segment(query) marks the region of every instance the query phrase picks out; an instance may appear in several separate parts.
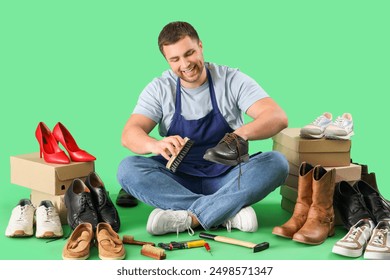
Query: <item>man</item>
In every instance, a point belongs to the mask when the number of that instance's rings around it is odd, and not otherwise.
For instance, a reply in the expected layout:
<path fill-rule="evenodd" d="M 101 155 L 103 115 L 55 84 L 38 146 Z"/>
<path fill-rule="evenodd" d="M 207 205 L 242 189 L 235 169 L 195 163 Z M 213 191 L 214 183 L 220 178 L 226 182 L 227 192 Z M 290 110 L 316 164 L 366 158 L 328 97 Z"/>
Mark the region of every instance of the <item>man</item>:
<path fill-rule="evenodd" d="M 220 225 L 254 233 L 258 227 L 257 217 L 251 205 L 259 201 L 284 182 L 288 172 L 288 165 L 284 156 L 277 152 L 256 153 L 247 160 L 248 140 L 257 140 L 271 137 L 287 126 L 287 118 L 284 112 L 264 91 L 253 79 L 235 69 L 210 63 L 205 63 L 203 56 L 203 46 L 195 29 L 187 22 L 173 22 L 166 25 L 161 32 L 158 39 L 159 48 L 171 69 L 163 73 L 161 77 L 155 79 L 144 89 L 132 114 L 124 127 L 122 138 L 123 145 L 136 154 L 156 154 L 152 157 L 130 156 L 121 161 L 118 171 L 118 180 L 124 190 L 140 200 L 155 207 L 148 218 L 147 231 L 154 235 L 186 231 L 192 234 L 195 227 L 200 226 L 207 230 Z M 183 137 L 188 137 L 195 142 L 174 174 L 164 166 L 171 156 L 176 156 L 184 145 Z M 162 140 L 154 139 L 148 135 L 158 123 Z M 243 124 L 242 111 L 254 119 L 251 123 Z"/>

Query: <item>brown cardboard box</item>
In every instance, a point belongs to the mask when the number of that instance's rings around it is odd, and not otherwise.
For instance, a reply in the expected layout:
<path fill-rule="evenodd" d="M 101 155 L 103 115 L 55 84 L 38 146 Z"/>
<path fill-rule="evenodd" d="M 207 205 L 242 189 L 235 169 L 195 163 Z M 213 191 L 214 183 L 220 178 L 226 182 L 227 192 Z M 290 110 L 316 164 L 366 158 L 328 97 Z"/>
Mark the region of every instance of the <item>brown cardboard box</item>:
<path fill-rule="evenodd" d="M 285 155 L 288 161 L 298 167 L 300 166 L 301 162 L 305 161 L 313 165 L 332 166 L 334 167 L 339 166 L 348 166 L 350 163 L 350 158 L 351 140 L 330 140 L 322 138 L 323 139 L 304 139 L 299 136 L 300 128 L 286 128 L 273 137 L 273 150 L 277 150 Z"/>
<path fill-rule="evenodd" d="M 32 203 L 35 207 L 38 207 L 43 200 L 50 200 L 56 208 L 60 218 L 61 222 L 63 225 L 67 224 L 67 209 L 64 202 L 64 195 L 53 195 L 33 190 L 32 190 L 30 195 L 30 199 Z"/>
<path fill-rule="evenodd" d="M 94 162 L 72 162 L 69 164 L 56 164 L 46 163 L 43 159 L 39 157 L 39 153 L 34 153 L 30 154 L 27 154 L 10 157 L 11 183 L 15 184 L 48 194 L 55 195 L 62 195 L 70 185 L 75 178 L 80 178 L 84 180 L 88 174 L 94 170 Z"/>
<path fill-rule="evenodd" d="M 298 195 L 297 189 L 290 187 L 286 185 L 282 185 L 280 188 L 280 193 L 282 197 L 281 204 L 281 208 L 291 213 L 293 213 L 295 205 L 296 200 Z M 339 214 L 337 210 L 338 209 L 334 209 L 335 213 L 335 225 L 342 225 L 342 222 Z"/>
<path fill-rule="evenodd" d="M 349 166 L 335 167 L 323 167 L 328 171 L 334 168 L 336 170 L 336 174 L 335 183 L 337 183 L 341 181 L 347 181 L 351 182 L 356 181 L 361 179 L 361 165 L 351 164 Z M 298 187 L 298 181 L 299 175 L 298 177 L 299 171 L 297 175 L 291 173 L 291 169 L 287 178 L 285 182 L 285 185 L 296 188 Z"/>

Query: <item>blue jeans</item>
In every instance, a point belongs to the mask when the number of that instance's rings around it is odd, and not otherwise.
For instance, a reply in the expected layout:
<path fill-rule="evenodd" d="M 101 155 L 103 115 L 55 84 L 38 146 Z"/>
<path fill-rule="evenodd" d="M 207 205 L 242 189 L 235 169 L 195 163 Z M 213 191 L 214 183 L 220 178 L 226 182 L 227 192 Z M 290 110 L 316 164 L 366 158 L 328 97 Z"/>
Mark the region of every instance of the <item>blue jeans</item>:
<path fill-rule="evenodd" d="M 257 154 L 251 157 L 249 161 L 241 164 L 240 186 L 238 186 L 239 169 L 238 165 L 220 176 L 209 178 L 191 176 L 181 173 L 171 173 L 164 165 L 149 157 L 137 156 L 129 156 L 120 163 L 118 170 L 117 179 L 124 190 L 145 203 L 158 208 L 176 210 L 186 210 L 196 216 L 202 227 L 207 230 L 221 224 L 239 212 L 243 207 L 251 205 L 261 200 L 283 183 L 288 175 L 288 162 L 280 152 L 272 151 Z"/>

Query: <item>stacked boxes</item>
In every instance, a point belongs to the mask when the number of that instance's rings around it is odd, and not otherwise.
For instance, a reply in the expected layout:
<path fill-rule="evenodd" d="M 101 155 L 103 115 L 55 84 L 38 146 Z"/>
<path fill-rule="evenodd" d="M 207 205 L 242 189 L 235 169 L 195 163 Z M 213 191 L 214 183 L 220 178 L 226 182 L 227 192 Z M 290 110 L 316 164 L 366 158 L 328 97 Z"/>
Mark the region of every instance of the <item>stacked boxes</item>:
<path fill-rule="evenodd" d="M 64 195 L 67 189 L 75 178 L 79 178 L 83 180 L 87 177 L 89 173 L 94 171 L 94 162 L 72 162 L 68 164 L 54 164 L 45 162 L 44 159 L 40 158 L 38 153 L 10 156 L 11 183 L 31 189 L 30 199 L 36 208 L 42 200 L 50 200 L 54 205 L 59 213 L 62 224 L 66 224 L 66 208 L 64 202 Z"/>
<path fill-rule="evenodd" d="M 273 149 L 284 154 L 289 163 L 289 174 L 284 185 L 281 186 L 280 192 L 282 197 L 281 204 L 282 208 L 292 213 L 296 202 L 298 191 L 299 168 L 302 162 L 307 162 L 313 166 L 320 165 L 328 170 L 334 168 L 336 171 L 336 183 L 343 181 L 353 182 L 361 179 L 361 165 L 351 164 L 350 149 L 351 151 L 351 140 L 342 140 L 314 139 L 305 139 L 300 137 L 300 128 L 286 128 L 273 137 Z M 338 213 L 336 211 L 336 225 L 340 225 L 341 223 Z"/>

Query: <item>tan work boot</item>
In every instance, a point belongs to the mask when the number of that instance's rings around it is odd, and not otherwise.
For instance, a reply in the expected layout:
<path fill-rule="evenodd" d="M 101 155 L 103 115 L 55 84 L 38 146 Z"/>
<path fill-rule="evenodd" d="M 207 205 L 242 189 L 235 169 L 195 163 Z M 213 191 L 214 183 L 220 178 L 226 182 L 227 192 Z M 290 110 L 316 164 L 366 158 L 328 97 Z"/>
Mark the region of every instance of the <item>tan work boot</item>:
<path fill-rule="evenodd" d="M 277 226 L 273 229 L 272 233 L 279 236 L 291 239 L 296 232 L 303 226 L 306 221 L 310 206 L 312 203 L 312 184 L 313 170 L 313 166 L 306 162 L 302 162 L 300 166 L 299 172 L 298 183 L 298 195 L 294 209 L 292 217 L 285 223 L 281 226 Z"/>
<path fill-rule="evenodd" d="M 312 200 L 312 204 L 310 207 L 307 219 L 304 225 L 298 232 L 293 235 L 293 240 L 299 242 L 312 245 L 317 245 L 323 243 L 328 236 L 334 235 L 334 219 L 333 198 L 335 186 L 335 168 L 327 171 L 321 166 L 316 166 L 313 171 L 313 180 L 312 187 L 313 191 Z"/>
<path fill-rule="evenodd" d="M 96 239 L 98 244 L 99 258 L 103 260 L 120 260 L 124 259 L 126 252 L 122 241 L 117 233 L 113 229 L 109 223 L 102 222 L 97 225 L 96 235 Z"/>
<path fill-rule="evenodd" d="M 90 244 L 93 239 L 94 235 L 91 223 L 80 223 L 74 230 L 68 240 L 63 249 L 62 258 L 65 260 L 84 260 L 88 258 L 90 253 Z"/>

